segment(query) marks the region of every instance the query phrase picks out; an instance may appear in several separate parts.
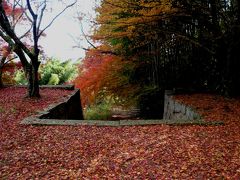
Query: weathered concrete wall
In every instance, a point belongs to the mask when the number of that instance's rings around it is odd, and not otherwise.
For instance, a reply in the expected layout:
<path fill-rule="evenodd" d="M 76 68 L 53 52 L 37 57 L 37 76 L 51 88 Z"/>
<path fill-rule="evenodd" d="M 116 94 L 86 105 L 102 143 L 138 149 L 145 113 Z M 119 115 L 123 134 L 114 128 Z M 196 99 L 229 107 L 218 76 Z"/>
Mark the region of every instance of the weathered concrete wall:
<path fill-rule="evenodd" d="M 40 85 L 40 89 L 48 88 L 49 89 L 59 89 L 70 90 L 74 90 L 75 88 L 75 86 L 71 84 L 67 85 Z M 27 88 L 27 85 L 6 85 L 6 87 L 12 87 L 23 88 Z"/>
<path fill-rule="evenodd" d="M 45 109 L 39 117 L 41 119 L 65 119 L 78 120 L 82 120 L 84 119 L 83 116 L 82 108 L 80 98 L 80 91 L 79 89 L 75 89 L 72 94 L 69 95 L 64 101 L 57 104 L 54 104 Z"/>
<path fill-rule="evenodd" d="M 26 118 L 21 121 L 21 124 L 34 124 L 34 123 L 39 121 L 44 123 L 44 121 L 55 120 L 63 121 L 84 120 L 83 114 L 80 97 L 80 90 L 78 89 L 74 89 L 74 85 L 61 85 L 59 86 L 41 86 L 41 88 L 53 88 L 69 90 L 71 91 L 67 97 L 65 98 L 60 102 L 59 103 L 50 105 L 50 106 L 37 114 Z"/>
<path fill-rule="evenodd" d="M 164 105 L 164 113 L 163 117 L 164 119 L 179 120 L 183 119 L 188 120 L 193 120 L 200 119 L 201 117 L 198 113 L 193 110 L 192 108 L 178 102 L 173 99 L 173 95 L 174 95 L 173 91 L 168 91 L 170 90 L 166 91 L 165 90 Z"/>

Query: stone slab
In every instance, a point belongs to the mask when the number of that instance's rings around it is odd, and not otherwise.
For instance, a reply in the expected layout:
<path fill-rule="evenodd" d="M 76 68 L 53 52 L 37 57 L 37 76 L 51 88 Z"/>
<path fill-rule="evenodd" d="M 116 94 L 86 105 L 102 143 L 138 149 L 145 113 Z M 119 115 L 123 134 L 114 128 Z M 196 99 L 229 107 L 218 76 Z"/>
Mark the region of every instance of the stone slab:
<path fill-rule="evenodd" d="M 114 127 L 125 126 L 135 126 L 156 125 L 170 125 L 181 126 L 192 125 L 209 126 L 224 125 L 224 123 L 220 121 L 210 122 L 206 122 L 201 120 L 197 121 L 181 120 L 134 120 L 122 120 L 116 121 L 96 120 L 67 120 L 47 119 L 42 119 L 26 118 L 20 123 L 23 125 L 41 125 L 62 126 L 110 126 Z"/>
<path fill-rule="evenodd" d="M 74 85 L 70 85 L 72 84 L 68 85 L 42 85 L 38 86 L 42 89 L 45 88 L 60 89 L 69 90 L 74 90 L 75 89 Z M 27 85 L 10 85 L 5 87 L 11 87 L 12 86 L 20 88 L 27 88 Z"/>

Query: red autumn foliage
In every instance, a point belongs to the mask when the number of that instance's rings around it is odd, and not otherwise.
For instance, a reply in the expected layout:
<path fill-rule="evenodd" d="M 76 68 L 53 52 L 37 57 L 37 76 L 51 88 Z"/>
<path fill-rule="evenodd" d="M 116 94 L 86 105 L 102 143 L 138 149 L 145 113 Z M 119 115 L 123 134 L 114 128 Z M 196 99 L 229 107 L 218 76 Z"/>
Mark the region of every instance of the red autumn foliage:
<path fill-rule="evenodd" d="M 109 75 L 110 69 L 111 64 L 115 59 L 113 55 L 105 54 L 103 54 L 96 50 L 92 49 L 87 53 L 86 57 L 83 61 L 79 68 L 80 75 L 76 78 L 74 82 L 76 86 L 77 87 L 81 89 L 82 97 L 82 102 L 84 106 L 88 104 L 89 104 L 93 103 L 95 99 L 98 94 L 106 85 L 105 80 Z"/>
<path fill-rule="evenodd" d="M 15 66 L 15 62 L 13 62 L 13 59 L 15 59 L 13 53 L 13 47 L 11 47 L 0 37 L 0 64 L 1 78 L 1 83 L 2 81 L 5 83 L 10 84 L 14 83 L 13 77 L 12 76 L 14 72 Z M 3 1 L 3 7 L 5 11 L 7 16 L 8 16 L 10 20 L 9 24 L 14 24 L 14 28 L 16 24 L 21 22 L 23 20 L 22 15 L 25 9 L 16 7 L 16 1 Z M 3 76 L 2 74 L 3 72 Z"/>
<path fill-rule="evenodd" d="M 22 65 L 20 61 L 16 62 L 13 62 L 13 61 L 9 63 L 4 66 L 3 71 L 4 72 L 9 72 L 12 76 L 14 74 L 16 70 L 20 70 L 22 67 Z"/>
<path fill-rule="evenodd" d="M 134 85 L 129 83 L 129 76 L 128 69 L 134 69 L 135 64 L 130 61 L 124 60 L 117 56 L 110 53 L 107 49 L 107 47 L 99 47 L 99 49 L 91 49 L 87 54 L 86 58 L 82 62 L 79 68 L 79 75 L 74 82 L 76 86 L 81 89 L 82 99 L 83 106 L 89 105 L 95 103 L 95 101 L 101 99 L 98 97 L 104 93 L 104 96 L 119 97 L 122 99 L 126 99 L 130 102 L 129 95 L 134 94 L 140 89 L 139 85 Z M 108 53 L 102 53 L 106 51 Z"/>
<path fill-rule="evenodd" d="M 8 84 L 14 84 L 16 83 L 14 79 L 14 75 L 17 69 L 18 70 L 22 68 L 21 62 L 17 62 L 11 61 L 6 64 L 4 66 L 2 70 L 3 70 L 3 74 L 2 79 L 5 85 Z"/>
<path fill-rule="evenodd" d="M 16 8 L 15 6 L 13 7 L 10 3 L 5 0 L 3 0 L 2 4 L 3 2 L 3 7 L 6 13 L 6 15 L 10 15 L 14 14 L 15 17 L 20 16 L 24 10 L 23 8 Z"/>
<path fill-rule="evenodd" d="M 67 126 L 25 126 L 18 124 L 22 119 L 32 114 L 36 111 L 44 108 L 49 104 L 57 101 L 59 97 L 67 94 L 67 92 L 60 90 L 42 90 L 42 99 L 31 100 L 22 98 L 25 91 L 24 89 L 9 88 L 0 90 L 0 166 L 0 179 L 240 179 L 240 144 L 239 140 L 240 124 L 240 99 L 225 99 L 221 97 L 213 95 L 181 95 L 176 98 L 187 104 L 191 104 L 201 112 L 205 113 L 207 119 L 221 120 L 227 123 L 223 126 L 171 126 L 163 125 L 123 127 L 119 128 L 113 127 Z"/>
<path fill-rule="evenodd" d="M 9 46 L 6 45 L 4 41 L 3 43 L 3 40 L 0 40 L 0 42 L 2 46 L 0 50 L 0 53 L 2 57 L 6 57 L 10 54 L 11 48 L 10 50 Z"/>
<path fill-rule="evenodd" d="M 12 9 L 10 5 L 9 7 L 9 4 L 4 0 L 3 0 L 2 4 L 3 3 L 4 10 L 6 11 L 6 14 L 8 14 L 12 12 Z"/>

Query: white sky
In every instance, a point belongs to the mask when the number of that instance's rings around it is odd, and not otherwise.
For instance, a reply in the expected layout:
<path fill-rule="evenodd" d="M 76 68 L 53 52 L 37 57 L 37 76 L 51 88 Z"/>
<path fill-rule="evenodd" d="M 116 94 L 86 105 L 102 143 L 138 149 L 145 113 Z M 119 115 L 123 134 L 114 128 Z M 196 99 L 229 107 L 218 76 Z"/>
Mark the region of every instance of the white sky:
<path fill-rule="evenodd" d="M 80 58 L 83 58 L 85 54 L 84 50 L 77 48 L 72 47 L 77 45 L 74 39 L 81 38 L 81 31 L 79 22 L 73 17 L 76 17 L 78 12 L 89 14 L 87 17 L 91 15 L 91 16 L 95 16 L 94 10 L 95 4 L 95 0 L 78 0 L 77 5 L 67 10 L 56 20 L 52 26 L 45 31 L 47 36 L 40 39 L 39 43 L 43 48 L 44 52 L 47 56 L 52 57 L 58 58 L 62 60 L 72 59 L 74 61 Z M 63 8 L 57 0 L 53 0 L 52 4 L 54 8 L 52 14 L 59 12 Z M 89 35 L 90 32 L 90 23 L 84 20 L 83 24 L 84 32 Z M 89 46 L 86 41 L 82 38 L 84 40 L 78 40 L 79 44 L 84 47 L 88 47 Z M 45 24 L 51 20 L 51 15 L 45 14 L 47 15 L 43 18 L 46 20 Z M 73 2 L 72 0 L 68 2 Z"/>

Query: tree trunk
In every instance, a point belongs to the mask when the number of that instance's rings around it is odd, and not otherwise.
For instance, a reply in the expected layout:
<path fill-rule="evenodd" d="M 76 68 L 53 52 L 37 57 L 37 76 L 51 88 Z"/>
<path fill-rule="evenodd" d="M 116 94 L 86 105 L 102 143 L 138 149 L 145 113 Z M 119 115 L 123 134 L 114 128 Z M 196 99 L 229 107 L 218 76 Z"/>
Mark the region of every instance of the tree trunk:
<path fill-rule="evenodd" d="M 39 86 L 38 71 L 40 63 L 39 64 L 38 58 L 38 54 L 32 57 L 31 62 L 31 63 L 28 62 L 22 50 L 16 47 L 15 52 L 19 57 L 21 61 L 28 83 L 28 92 L 27 97 L 35 97 L 39 98 L 40 97 Z"/>
<path fill-rule="evenodd" d="M 37 65 L 34 65 L 32 69 L 33 71 L 32 76 L 33 74 L 33 87 L 32 85 L 33 89 L 32 87 L 31 97 L 40 97 L 39 86 L 39 81 L 38 74 L 39 64 L 35 64 Z"/>
<path fill-rule="evenodd" d="M 39 86 L 38 71 L 39 67 L 39 63 L 37 64 L 32 65 L 32 63 L 28 68 L 27 66 L 26 72 L 28 83 L 28 97 L 35 97 L 39 98 L 40 96 Z"/>
<path fill-rule="evenodd" d="M 2 57 L 1 61 L 0 62 L 0 88 L 2 88 L 4 86 L 3 83 L 2 77 L 3 73 L 3 68 L 6 58 L 7 57 Z"/>

